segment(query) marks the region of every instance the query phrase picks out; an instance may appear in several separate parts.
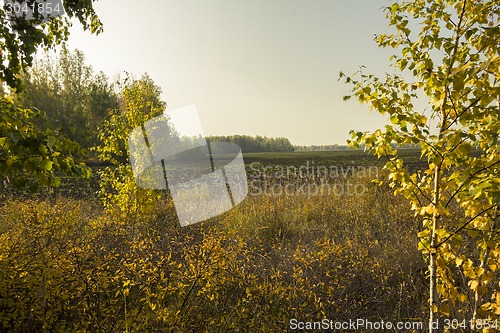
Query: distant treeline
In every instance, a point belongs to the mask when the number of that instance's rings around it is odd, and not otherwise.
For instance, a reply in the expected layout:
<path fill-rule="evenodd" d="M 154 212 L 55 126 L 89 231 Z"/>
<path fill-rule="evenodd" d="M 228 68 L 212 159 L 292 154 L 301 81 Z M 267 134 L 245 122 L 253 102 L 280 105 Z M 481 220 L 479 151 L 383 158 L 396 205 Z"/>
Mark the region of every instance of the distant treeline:
<path fill-rule="evenodd" d="M 274 138 L 270 137 L 243 135 L 231 135 L 227 136 L 209 136 L 205 139 L 210 142 L 231 142 L 239 145 L 244 153 L 263 152 L 291 152 L 320 151 L 330 151 L 351 150 L 355 150 L 355 149 L 346 145 L 333 144 L 329 145 L 311 145 L 307 146 L 303 145 L 292 145 L 288 139 L 283 137 Z M 395 143 L 394 142 L 391 146 L 398 149 L 405 148 L 418 148 L 418 145 L 409 145 L 401 146 Z M 364 145 L 360 144 L 360 149 L 364 150 Z"/>
<path fill-rule="evenodd" d="M 294 147 L 296 152 L 297 151 L 333 151 L 344 150 L 353 149 L 345 145 L 331 144 L 333 145 L 315 145 L 305 146 L 295 145 Z"/>
<path fill-rule="evenodd" d="M 354 148 L 344 145 L 333 144 L 331 145 L 315 145 L 305 146 L 295 145 L 294 147 L 294 151 L 298 152 L 303 151 L 329 151 L 350 150 L 354 150 Z M 395 143 L 391 144 L 392 148 L 406 149 L 419 148 L 419 145 L 415 144 L 413 144 L 401 146 Z M 360 144 L 360 149 L 364 149 L 364 144 Z"/>
<path fill-rule="evenodd" d="M 282 137 L 274 138 L 258 136 L 253 137 L 248 135 L 230 135 L 228 136 L 210 136 L 205 139 L 210 142 L 229 142 L 234 143 L 240 146 L 243 153 L 262 152 L 294 152 L 294 147 L 287 138 Z"/>

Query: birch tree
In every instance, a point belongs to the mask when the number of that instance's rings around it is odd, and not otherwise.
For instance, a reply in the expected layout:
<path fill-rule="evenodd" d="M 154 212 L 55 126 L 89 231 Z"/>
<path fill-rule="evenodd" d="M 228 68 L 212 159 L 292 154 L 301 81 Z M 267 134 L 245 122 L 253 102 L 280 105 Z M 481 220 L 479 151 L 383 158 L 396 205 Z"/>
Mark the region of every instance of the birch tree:
<path fill-rule="evenodd" d="M 348 77 L 341 72 L 340 77 L 353 87 L 346 99 L 355 96 L 360 103 L 367 103 L 371 109 L 388 117 L 388 125 L 373 132 L 351 131 L 350 144 L 357 147 L 364 142 L 366 149 L 386 160 L 387 178 L 383 180 L 394 189 L 394 193 L 407 197 L 421 227 L 418 245 L 429 264 L 429 332 L 436 331 L 436 321 L 440 321 L 439 332 L 453 318 L 462 330 L 497 331 L 500 312 L 499 264 L 500 254 L 499 234 L 500 174 L 500 152 L 499 145 L 500 123 L 500 70 L 500 28 L 499 24 L 500 6 L 497 0 L 488 1 L 470 0 L 418 0 L 414 1 L 396 1 L 384 10 L 394 32 L 376 36 L 376 42 L 381 47 L 394 48 L 395 54 L 389 59 L 396 71 L 381 78 L 360 72 Z M 424 169 L 411 172 L 404 167 L 404 159 L 393 146 L 394 142 L 399 145 L 416 144 L 420 147 L 421 157 L 428 163 Z M 417 107 L 425 102 L 426 108 Z"/>

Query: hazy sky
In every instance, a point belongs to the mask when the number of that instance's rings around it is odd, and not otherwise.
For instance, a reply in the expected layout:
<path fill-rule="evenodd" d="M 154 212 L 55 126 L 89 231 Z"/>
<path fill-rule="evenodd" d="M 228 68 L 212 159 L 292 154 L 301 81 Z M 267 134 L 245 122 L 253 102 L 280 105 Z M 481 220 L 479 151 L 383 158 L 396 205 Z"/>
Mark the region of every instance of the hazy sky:
<path fill-rule="evenodd" d="M 350 129 L 371 130 L 383 126 L 385 119 L 377 114 L 371 114 L 366 106 L 361 106 L 355 101 L 343 102 L 342 97 L 350 88 L 338 80 L 338 72 L 353 73 L 362 65 L 366 66 L 366 72 L 382 75 L 385 71 L 392 72 L 387 60 L 392 51 L 377 48 L 373 36 L 388 31 L 385 16 L 381 8 L 388 1 L 359 0 L 102 0 L 95 3 L 95 8 L 104 25 L 104 33 L 98 36 L 83 31 L 78 23 L 72 28 L 69 46 L 84 51 L 88 63 L 112 78 L 126 70 L 138 77 L 146 71 L 162 89 L 164 98 L 170 109 L 192 104 L 197 105 L 206 135 L 244 134 L 288 137 L 293 144 L 345 144 Z"/>

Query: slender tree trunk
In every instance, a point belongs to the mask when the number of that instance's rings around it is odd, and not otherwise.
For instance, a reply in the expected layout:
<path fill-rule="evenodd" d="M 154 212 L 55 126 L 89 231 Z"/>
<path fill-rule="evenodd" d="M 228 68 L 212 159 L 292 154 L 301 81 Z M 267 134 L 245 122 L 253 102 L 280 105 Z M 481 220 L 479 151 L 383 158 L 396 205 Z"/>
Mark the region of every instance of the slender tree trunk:
<path fill-rule="evenodd" d="M 436 231 L 438 227 L 439 213 L 435 211 L 432 217 L 432 223 L 430 245 L 429 277 L 429 332 L 433 333 L 433 323 L 437 318 L 435 317 L 436 309 L 438 305 L 438 295 L 436 287 L 437 283 L 437 272 L 436 261 L 437 257 L 436 238 Z M 440 193 L 439 189 L 439 185 L 441 178 L 441 167 L 439 164 L 436 168 L 434 178 L 434 189 L 433 202 L 434 208 L 437 208 L 439 200 Z"/>
<path fill-rule="evenodd" d="M 479 284 L 474 294 L 474 308 L 472 318 L 473 328 L 475 328 L 475 322 L 478 318 L 478 314 L 477 312 L 480 307 L 482 303 L 482 291 Z M 498 206 L 496 205 L 493 217 L 492 226 L 488 238 L 488 242 L 495 238 L 495 232 L 497 227 L 498 215 Z M 491 250 L 489 246 L 487 246 L 483 253 L 480 265 L 481 269 L 486 267 Z"/>

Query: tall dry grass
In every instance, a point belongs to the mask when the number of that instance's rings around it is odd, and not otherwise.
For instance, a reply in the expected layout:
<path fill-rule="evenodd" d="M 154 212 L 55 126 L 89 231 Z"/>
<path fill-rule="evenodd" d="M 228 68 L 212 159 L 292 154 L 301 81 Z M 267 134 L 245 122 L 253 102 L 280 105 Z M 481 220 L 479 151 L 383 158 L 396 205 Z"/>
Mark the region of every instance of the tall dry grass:
<path fill-rule="evenodd" d="M 250 196 L 233 210 L 210 221 L 184 228 L 179 228 L 172 202 L 162 202 L 148 215 L 115 216 L 107 213 L 92 200 L 61 198 L 47 200 L 5 200 L 0 207 L 0 332 L 7 332 L 237 332 L 286 332 L 291 318 L 307 321 L 357 319 L 402 321 L 423 318 L 426 306 L 425 265 L 417 248 L 418 225 L 404 200 L 393 196 L 389 189 L 377 187 L 365 178 L 352 177 L 348 179 L 367 188 L 362 195 L 268 195 Z"/>

